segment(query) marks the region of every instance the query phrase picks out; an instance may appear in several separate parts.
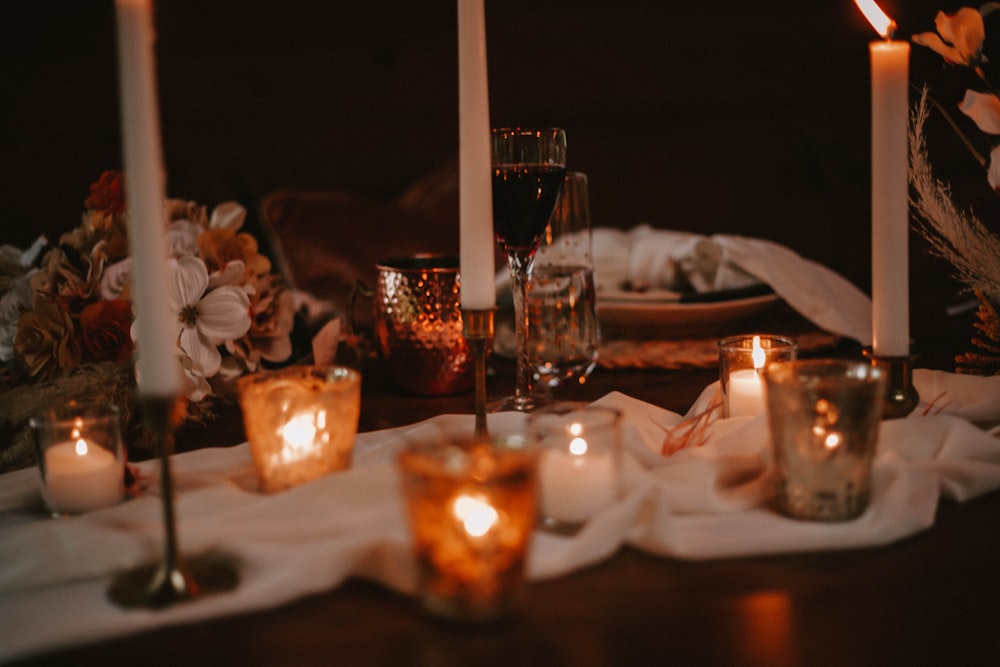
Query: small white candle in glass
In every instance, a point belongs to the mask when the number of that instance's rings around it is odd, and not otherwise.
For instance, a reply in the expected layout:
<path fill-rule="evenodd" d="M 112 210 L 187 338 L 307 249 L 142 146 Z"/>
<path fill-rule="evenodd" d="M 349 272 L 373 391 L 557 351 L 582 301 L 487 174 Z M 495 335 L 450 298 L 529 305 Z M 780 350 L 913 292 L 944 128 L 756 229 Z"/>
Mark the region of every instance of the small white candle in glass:
<path fill-rule="evenodd" d="M 30 419 L 37 445 L 43 499 L 53 515 L 68 515 L 84 513 L 116 504 L 122 500 L 124 492 L 124 459 L 119 414 L 116 406 L 103 403 L 87 403 L 52 410 Z"/>
<path fill-rule="evenodd" d="M 529 441 L 539 449 L 540 513 L 542 527 L 560 533 L 574 533 L 591 518 L 616 502 L 620 494 L 621 414 L 614 409 L 575 402 L 560 402 L 531 413 L 528 422 Z"/>
<path fill-rule="evenodd" d="M 724 338 L 718 343 L 723 417 L 755 416 L 765 414 L 766 408 L 762 371 L 770 362 L 793 360 L 797 358 L 797 342 L 788 337 L 764 334 L 752 334 Z"/>

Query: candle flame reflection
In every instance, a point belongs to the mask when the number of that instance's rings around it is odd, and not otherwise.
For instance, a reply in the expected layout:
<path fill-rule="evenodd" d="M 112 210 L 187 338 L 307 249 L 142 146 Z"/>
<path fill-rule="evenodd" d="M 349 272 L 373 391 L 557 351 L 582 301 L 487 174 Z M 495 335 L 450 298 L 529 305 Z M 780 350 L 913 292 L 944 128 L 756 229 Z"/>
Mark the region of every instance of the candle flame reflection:
<path fill-rule="evenodd" d="M 583 437 L 576 437 L 569 443 L 569 450 L 571 454 L 578 456 L 584 455 L 588 449 L 588 443 Z"/>
<path fill-rule="evenodd" d="M 878 5 L 874 0 L 855 0 L 855 3 L 878 34 L 887 39 L 891 37 L 896 28 L 896 24 Z"/>
<path fill-rule="evenodd" d="M 88 447 L 86 441 L 82 438 L 78 438 L 75 445 L 75 450 L 77 455 L 82 456 L 86 456 L 88 452 Z"/>

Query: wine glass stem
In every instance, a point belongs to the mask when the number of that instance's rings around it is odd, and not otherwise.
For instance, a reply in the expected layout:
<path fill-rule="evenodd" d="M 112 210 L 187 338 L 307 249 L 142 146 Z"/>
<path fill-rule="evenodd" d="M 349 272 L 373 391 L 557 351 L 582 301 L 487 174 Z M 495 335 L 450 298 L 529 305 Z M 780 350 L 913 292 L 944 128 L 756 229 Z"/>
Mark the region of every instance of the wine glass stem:
<path fill-rule="evenodd" d="M 514 399 L 519 405 L 527 402 L 529 397 L 531 380 L 531 367 L 529 363 L 528 332 L 527 290 L 530 273 L 530 257 L 526 258 L 512 252 L 508 257 L 513 297 L 515 324 L 516 352 L 516 379 Z"/>

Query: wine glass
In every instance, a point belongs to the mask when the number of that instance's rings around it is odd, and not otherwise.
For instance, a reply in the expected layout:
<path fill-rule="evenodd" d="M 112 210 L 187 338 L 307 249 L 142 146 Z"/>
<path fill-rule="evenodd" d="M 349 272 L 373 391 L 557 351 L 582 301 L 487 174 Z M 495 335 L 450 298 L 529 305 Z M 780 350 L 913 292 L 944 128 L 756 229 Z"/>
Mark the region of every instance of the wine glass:
<path fill-rule="evenodd" d="M 504 410 L 531 411 L 539 402 L 530 396 L 530 386 L 533 370 L 530 364 L 527 340 L 528 316 L 526 305 L 527 288 L 534 256 L 557 201 L 566 174 L 566 132 L 559 128 L 528 129 L 522 128 L 496 128 L 491 131 L 491 146 L 493 177 L 492 186 L 495 236 L 506 258 L 510 274 L 514 306 L 516 350 L 516 382 L 514 395 L 504 399 L 493 409 Z"/>

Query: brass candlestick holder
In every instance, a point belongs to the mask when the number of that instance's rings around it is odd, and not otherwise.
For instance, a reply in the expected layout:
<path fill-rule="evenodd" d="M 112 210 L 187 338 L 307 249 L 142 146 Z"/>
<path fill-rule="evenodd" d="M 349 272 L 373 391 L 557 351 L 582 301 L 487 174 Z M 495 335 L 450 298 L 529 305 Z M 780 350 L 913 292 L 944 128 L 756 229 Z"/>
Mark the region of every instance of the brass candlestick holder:
<path fill-rule="evenodd" d="M 140 396 L 140 406 L 145 424 L 156 437 L 161 474 L 160 479 L 165 534 L 163 555 L 160 561 L 123 572 L 116 577 L 108 591 L 108 598 L 123 608 L 158 608 L 212 592 L 234 589 L 238 582 L 238 575 L 233 562 L 219 556 L 207 554 L 185 560 L 181 556 L 177 538 L 173 488 L 170 458 L 173 452 L 174 415 L 178 402 L 174 397 Z"/>
<path fill-rule="evenodd" d="M 912 354 L 905 356 L 877 356 L 871 348 L 865 348 L 864 353 L 871 361 L 873 366 L 882 370 L 886 377 L 886 391 L 883 398 L 882 413 L 882 419 L 894 419 L 906 417 L 919 405 L 919 395 L 912 382 L 913 362 L 917 355 Z"/>
<path fill-rule="evenodd" d="M 486 437 L 488 433 L 486 418 L 486 360 L 489 346 L 494 336 L 494 309 L 463 309 L 463 329 L 474 359 L 475 415 L 475 436 L 480 437 Z"/>

